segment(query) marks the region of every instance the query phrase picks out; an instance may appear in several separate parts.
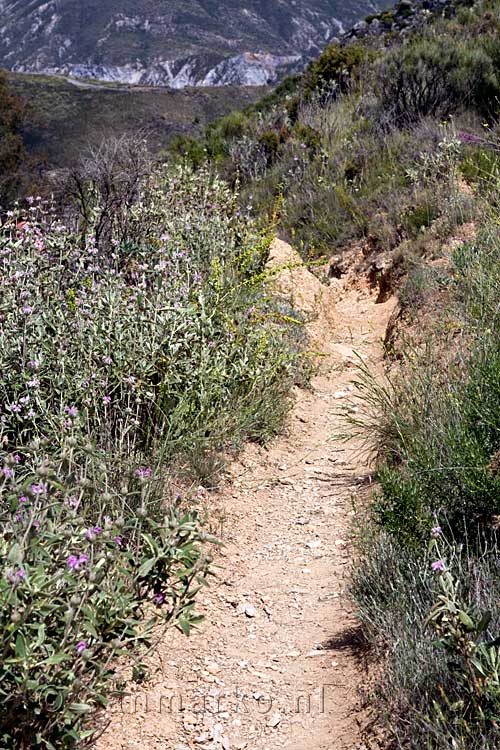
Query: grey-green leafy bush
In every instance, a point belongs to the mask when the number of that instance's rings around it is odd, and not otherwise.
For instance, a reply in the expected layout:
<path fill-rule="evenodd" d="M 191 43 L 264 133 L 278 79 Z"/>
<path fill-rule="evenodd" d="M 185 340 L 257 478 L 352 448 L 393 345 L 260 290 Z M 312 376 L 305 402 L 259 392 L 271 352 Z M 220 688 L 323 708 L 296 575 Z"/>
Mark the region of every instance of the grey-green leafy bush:
<path fill-rule="evenodd" d="M 62 225 L 56 217 L 35 203 L 27 216 L 13 211 L 0 233 L 2 296 L 0 302 L 0 354 L 2 419 L 12 440 L 26 440 L 39 433 L 47 436 L 77 422 L 89 433 L 94 444 L 127 454 L 144 451 L 161 448 L 162 455 L 186 463 L 198 452 L 223 449 L 246 434 L 257 439 L 273 431 L 286 409 L 286 395 L 298 363 L 297 353 L 285 346 L 288 324 L 268 309 L 264 269 L 270 235 L 257 229 L 235 206 L 234 197 L 219 179 L 183 170 L 174 175 L 158 173 L 148 178 L 129 210 L 127 240 L 112 237 L 103 248 L 96 242 L 91 216 L 84 236 Z"/>
<path fill-rule="evenodd" d="M 457 540 L 447 541 L 449 530 L 444 522 L 442 529 L 435 519 L 430 542 L 415 549 L 401 544 L 400 540 L 383 532 L 371 540 L 369 551 L 358 566 L 353 579 L 352 589 L 366 636 L 384 663 L 383 674 L 377 686 L 375 700 L 385 724 L 391 746 L 408 750 L 469 750 L 492 749 L 498 746 L 497 718 L 500 707 L 498 672 L 499 594 L 499 560 L 497 544 L 484 538 L 473 538 L 473 550 Z"/>
<path fill-rule="evenodd" d="M 374 87 L 380 109 L 380 117 L 387 117 L 387 121 L 402 126 L 417 122 L 426 116 L 441 117 L 446 116 L 473 102 L 488 84 L 493 88 L 498 85 L 497 74 L 494 63 L 481 44 L 469 40 L 463 41 L 448 35 L 429 34 L 413 40 L 408 44 L 399 45 L 382 57 L 374 69 Z M 487 101 L 481 101 L 481 106 L 486 107 Z"/>
<path fill-rule="evenodd" d="M 1 623 L 0 740 L 2 748 L 69 748 L 93 736 L 92 715 L 107 704 L 118 656 L 140 656 L 155 638 L 161 637 L 161 626 L 174 622 L 186 632 L 198 620 L 193 610 L 195 593 L 206 580 L 210 562 L 204 548 L 211 538 L 202 531 L 196 513 L 182 513 L 174 508 L 150 516 L 151 495 L 159 490 L 147 471 L 135 480 L 142 502 L 135 514 L 108 509 L 107 497 L 101 495 L 99 511 L 87 471 L 78 477 L 68 470 L 82 448 L 76 439 L 67 438 L 59 455 L 53 452 L 49 461 L 44 448 L 36 443 L 25 448 L 22 455 L 3 453 L 0 484 L 0 559 L 0 615 Z M 125 511 L 127 499 L 126 495 L 122 500 Z M 94 513 L 84 512 L 92 506 Z"/>
<path fill-rule="evenodd" d="M 63 223 L 52 205 L 37 198 L 28 198 L 28 209 L 14 207 L 0 227 L 0 609 L 2 621 L 0 672 L 0 743 L 3 748 L 67 749 L 92 741 L 95 715 L 111 695 L 117 658 L 125 653 L 138 660 L 164 624 L 174 623 L 187 634 L 197 620 L 193 598 L 208 576 L 212 538 L 204 531 L 203 518 L 189 510 L 189 496 L 173 500 L 174 485 L 204 475 L 211 479 L 215 455 L 239 445 L 244 438 L 264 440 L 279 426 L 288 408 L 288 387 L 302 374 L 300 324 L 271 294 L 265 265 L 272 233 L 268 227 L 259 227 L 237 208 L 235 195 L 214 175 L 182 168 L 169 172 L 159 168 L 141 173 L 130 191 L 120 168 L 113 176 L 122 205 L 108 204 L 94 176 L 86 176 L 84 220 Z"/>
<path fill-rule="evenodd" d="M 374 507 L 381 524 L 394 533 L 415 539 L 426 534 L 435 511 L 442 510 L 456 534 L 480 524 L 487 527 L 500 508 L 500 478 L 497 466 L 500 447 L 500 348 L 498 310 L 500 286 L 500 251 L 495 224 L 483 229 L 476 241 L 456 249 L 446 283 L 453 295 L 453 315 L 448 329 L 424 350 L 414 351 L 408 343 L 399 374 L 381 383 L 375 383 L 366 369 L 359 379 L 359 387 L 370 418 L 360 427 L 363 431 L 371 424 L 373 440 L 380 447 L 379 478 L 382 490 Z M 435 349 L 439 346 L 448 348 L 449 355 L 444 357 Z"/>

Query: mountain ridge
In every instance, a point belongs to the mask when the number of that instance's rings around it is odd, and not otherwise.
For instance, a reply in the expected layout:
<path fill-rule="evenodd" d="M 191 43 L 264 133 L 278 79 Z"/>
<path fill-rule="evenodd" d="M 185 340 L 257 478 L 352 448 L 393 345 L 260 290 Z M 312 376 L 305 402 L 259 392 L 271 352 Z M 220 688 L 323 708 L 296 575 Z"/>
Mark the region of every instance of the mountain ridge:
<path fill-rule="evenodd" d="M 383 0 L 354 0 L 347 5 L 339 0 L 312 0 L 306 8 L 294 0 L 277 0 L 271 3 L 260 0 L 249 0 L 244 4 L 235 0 L 190 0 L 188 4 L 175 0 L 141 0 L 140 4 L 127 0 L 87 0 L 30 0 L 27 5 L 17 0 L 0 0 L 3 22 L 0 28 L 0 65 L 13 71 L 43 73 L 137 84 L 166 85 L 170 87 L 236 85 L 266 85 L 274 83 L 285 75 L 299 71 L 331 41 L 369 13 L 385 8 L 389 4 Z"/>

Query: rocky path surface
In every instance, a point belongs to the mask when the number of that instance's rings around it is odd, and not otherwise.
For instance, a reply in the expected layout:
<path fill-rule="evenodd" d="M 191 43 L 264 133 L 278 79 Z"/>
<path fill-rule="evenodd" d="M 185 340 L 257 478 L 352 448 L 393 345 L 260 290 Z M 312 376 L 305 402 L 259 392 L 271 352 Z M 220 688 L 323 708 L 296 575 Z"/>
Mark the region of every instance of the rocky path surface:
<path fill-rule="evenodd" d="M 317 315 L 310 332 L 325 353 L 320 373 L 314 378 L 311 390 L 298 391 L 286 432 L 265 449 L 249 446 L 238 463 L 231 467 L 232 480 L 216 500 L 225 511 L 224 547 L 218 558 L 217 577 L 201 597 L 200 608 L 207 619 L 188 640 L 173 630 L 151 658 L 152 680 L 144 686 L 131 687 L 131 694 L 109 710 L 110 725 L 99 742 L 99 750 L 186 750 L 197 748 L 216 750 L 278 750 L 353 750 L 362 747 L 358 691 L 365 679 L 364 665 L 357 649 L 356 624 L 346 590 L 352 552 L 350 536 L 354 500 L 362 498 L 370 473 L 355 441 L 345 444 L 332 438 L 341 429 L 342 415 L 348 408 L 357 354 L 377 369 L 383 360 L 381 343 L 395 302 L 375 304 L 376 295 L 360 282 L 354 286 L 338 281 L 324 289 L 304 268 L 286 272 L 278 283 L 299 297 L 294 302 L 303 308 L 317 304 Z M 293 261 L 291 248 L 279 242 L 275 247 L 275 262 Z"/>

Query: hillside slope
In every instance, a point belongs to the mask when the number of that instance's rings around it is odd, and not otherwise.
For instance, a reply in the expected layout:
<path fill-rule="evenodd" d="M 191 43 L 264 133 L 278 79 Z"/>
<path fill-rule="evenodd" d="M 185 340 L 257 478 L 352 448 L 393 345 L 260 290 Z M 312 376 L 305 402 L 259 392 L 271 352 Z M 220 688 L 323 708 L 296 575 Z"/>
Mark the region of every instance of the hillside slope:
<path fill-rule="evenodd" d="M 1 0 L 2 25 L 0 32 L 0 64 L 12 70 L 28 72 L 45 72 L 133 83 L 163 84 L 176 88 L 192 85 L 268 84 L 286 72 L 303 67 L 305 59 L 314 56 L 334 37 L 373 10 L 389 5 L 382 0 L 352 0 L 348 4 L 337 0 L 314 0 L 306 4 L 281 0 L 272 3 L 255 0 L 249 2 L 201 0 L 185 2 L 165 0 L 132 2 L 128 0 L 32 0 L 28 3 L 11 0 Z"/>
<path fill-rule="evenodd" d="M 66 167 L 71 165 L 90 144 L 98 144 L 110 136 L 134 135 L 143 132 L 153 153 L 157 154 L 167 147 L 173 136 L 180 134 L 196 134 L 211 121 L 231 111 L 234 106 L 246 106 L 256 101 L 266 89 L 258 87 L 225 87 L 176 91 L 164 88 L 117 85 L 103 85 L 67 80 L 61 77 L 10 73 L 8 79 L 11 86 L 29 105 L 29 122 L 25 134 L 25 141 L 29 151 L 45 156 L 50 167 Z"/>

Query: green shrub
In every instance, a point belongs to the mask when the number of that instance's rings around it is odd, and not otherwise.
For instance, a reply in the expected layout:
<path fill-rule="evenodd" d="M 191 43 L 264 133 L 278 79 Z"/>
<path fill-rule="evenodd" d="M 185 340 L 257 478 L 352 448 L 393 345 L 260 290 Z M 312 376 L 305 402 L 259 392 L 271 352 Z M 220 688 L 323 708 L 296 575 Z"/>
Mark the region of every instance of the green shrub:
<path fill-rule="evenodd" d="M 375 63 L 373 75 L 373 86 L 377 96 L 380 115 L 383 119 L 401 126 L 417 122 L 424 117 L 431 116 L 441 118 L 463 108 L 468 104 L 474 104 L 481 112 L 491 107 L 493 97 L 498 95 L 498 91 L 495 64 L 486 50 L 474 41 L 462 41 L 446 35 L 440 37 L 429 35 L 394 48 L 388 52 Z"/>
<path fill-rule="evenodd" d="M 172 176 L 157 174 L 127 213 L 126 229 L 111 216 L 105 218 L 117 235 L 98 246 L 93 225 L 88 227 L 83 247 L 78 237 L 35 202 L 27 217 L 15 213 L 1 230 L 0 243 L 4 266 L 9 269 L 1 300 L 0 400 L 4 405 L 3 418 L 14 440 L 26 440 L 40 433 L 47 438 L 59 432 L 71 408 L 98 446 L 116 450 L 161 451 L 164 459 L 188 463 L 191 455 L 227 448 L 247 435 L 269 434 L 267 418 L 275 425 L 280 409 L 265 414 L 254 394 L 272 389 L 277 403 L 286 404 L 285 391 L 293 380 L 297 355 L 282 347 L 290 325 L 261 314 L 267 295 L 263 270 L 270 238 L 259 233 L 234 207 L 234 198 L 222 183 L 201 172 L 180 171 Z M 86 208 L 103 222 L 99 207 L 90 203 Z"/>
<path fill-rule="evenodd" d="M 497 303 L 500 287 L 500 249 L 495 230 L 484 231 L 479 241 L 456 251 L 451 283 L 454 288 L 456 310 L 463 322 L 455 324 L 455 331 L 461 330 L 467 345 L 446 356 L 436 351 L 435 344 L 420 352 L 407 351 L 401 374 L 393 381 L 377 386 L 366 371 L 358 383 L 369 410 L 374 440 L 379 442 L 383 458 L 379 470 L 381 493 L 375 507 L 379 522 L 394 533 L 409 538 L 418 538 L 428 526 L 433 513 L 440 509 L 445 512 L 450 526 L 458 534 L 478 523 L 488 524 L 500 508 L 500 476 L 495 467 L 495 458 L 500 448 L 500 333 L 498 325 Z M 454 336 L 442 334 L 436 345 L 454 348 Z"/>
<path fill-rule="evenodd" d="M 354 575 L 352 589 L 366 636 L 384 663 L 384 671 L 378 682 L 374 699 L 385 727 L 386 739 L 392 746 L 406 750 L 492 750 L 498 746 L 498 717 L 500 698 L 498 674 L 499 590 L 500 557 L 496 540 L 475 538 L 472 545 L 479 554 L 474 554 L 464 545 L 455 541 L 448 543 L 443 535 L 447 530 L 446 522 L 440 529 L 434 517 L 431 543 L 415 549 L 402 545 L 399 538 L 382 534 L 368 540 L 366 552 Z"/>
<path fill-rule="evenodd" d="M 365 59 L 367 52 L 363 45 L 353 44 L 343 46 L 332 44 L 311 64 L 304 77 L 303 90 L 304 97 L 308 98 L 315 92 L 321 92 L 333 86 L 340 92 L 345 92 L 353 82 L 357 80 L 362 63 Z"/>
<path fill-rule="evenodd" d="M 265 267 L 273 232 L 259 226 L 237 207 L 237 198 L 220 179 L 201 169 L 149 170 L 139 152 L 117 146 L 100 151 L 73 180 L 81 216 L 63 224 L 51 204 L 31 196 L 26 210 L 15 206 L 0 226 L 0 471 L 0 606 L 2 621 L 0 673 L 0 746 L 9 748 L 76 748 L 92 734 L 92 713 L 104 705 L 113 687 L 113 670 L 117 657 L 128 653 L 137 660 L 161 623 L 175 622 L 186 634 L 196 620 L 193 598 L 209 571 L 203 544 L 213 541 L 202 529 L 202 520 L 189 511 L 189 498 L 171 499 L 172 478 L 211 481 L 221 453 L 239 446 L 244 438 L 263 442 L 281 426 L 289 406 L 288 389 L 303 376 L 301 324 L 271 296 Z"/>
<path fill-rule="evenodd" d="M 207 576 L 208 562 L 202 545 L 211 538 L 201 533 L 196 513 L 164 512 L 157 522 L 150 515 L 152 507 L 161 508 L 161 488 L 145 468 L 120 499 L 121 513 L 96 485 L 92 469 L 76 471 L 70 467 L 80 464 L 77 453 L 88 450 L 72 435 L 66 436 L 59 451 L 35 444 L 16 453 L 2 454 L 0 488 L 0 553 L 2 561 L 0 576 L 1 647 L 0 684 L 0 740 L 2 748 L 71 748 L 93 735 L 91 721 L 96 710 L 105 706 L 113 688 L 114 670 L 119 656 L 140 658 L 142 650 L 162 634 L 158 626 L 174 622 L 187 633 L 197 619 L 193 611 L 193 598 Z M 95 457 L 102 464 L 101 475 L 105 472 L 106 454 Z M 139 501 L 140 507 L 135 515 L 125 511 Z"/>

